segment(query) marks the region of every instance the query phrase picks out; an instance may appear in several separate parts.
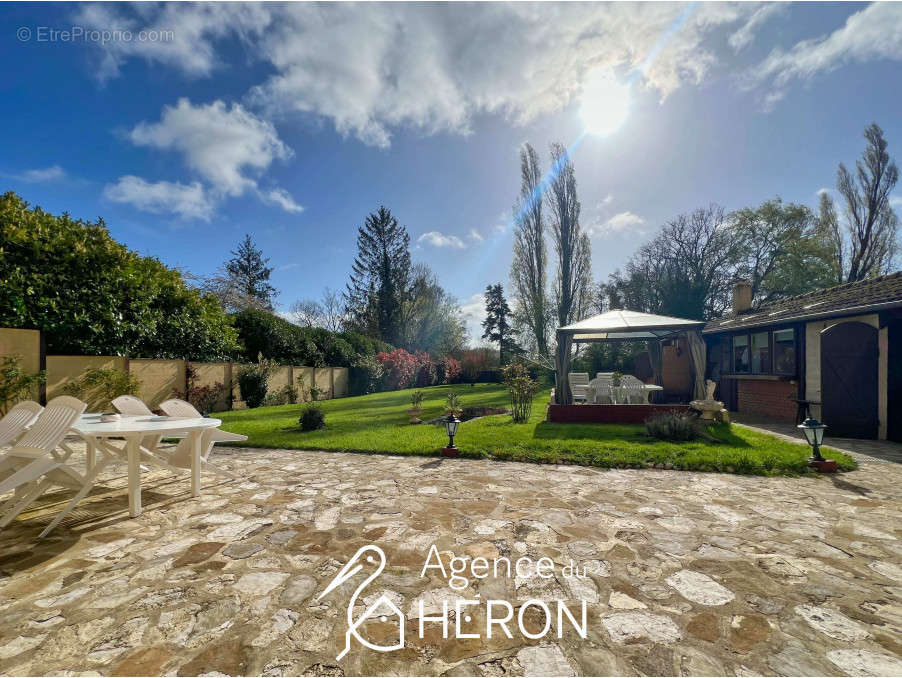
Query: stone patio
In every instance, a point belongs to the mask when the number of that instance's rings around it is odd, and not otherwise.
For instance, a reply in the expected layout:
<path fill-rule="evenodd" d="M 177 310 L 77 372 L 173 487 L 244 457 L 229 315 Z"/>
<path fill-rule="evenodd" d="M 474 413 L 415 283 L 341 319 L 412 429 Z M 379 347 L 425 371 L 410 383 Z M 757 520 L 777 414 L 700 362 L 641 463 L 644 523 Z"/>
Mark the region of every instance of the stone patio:
<path fill-rule="evenodd" d="M 221 452 L 217 462 L 247 480 L 217 484 L 207 475 L 201 498 L 187 496 L 188 480 L 159 472 L 145 474 L 144 515 L 128 519 L 123 466 L 111 467 L 100 486 L 65 525 L 41 543 L 35 539 L 62 495 L 0 533 L 0 670 L 3 674 L 122 675 L 315 675 L 561 675 L 634 674 L 657 675 L 897 675 L 902 674 L 902 466 L 864 461 L 857 472 L 816 478 L 764 478 L 654 470 L 630 471 L 479 461 L 244 449 Z M 417 637 L 416 603 L 424 599 L 434 614 L 444 599 L 477 596 L 519 603 L 531 598 L 588 601 L 588 638 L 581 639 L 572 628 L 532 642 L 514 631 L 514 638 L 442 639 L 439 624 L 427 625 L 424 639 Z M 352 640 L 350 654 L 336 661 L 344 646 L 347 603 L 360 578 L 317 601 L 316 597 L 360 546 L 372 543 L 384 548 L 389 567 L 364 595 L 369 602 L 383 592 L 407 614 L 407 647 L 391 653 L 372 652 Z M 551 557 L 557 576 L 471 579 L 469 588 L 455 594 L 435 572 L 419 577 L 430 546 L 462 556 Z M 389 637 L 399 629 L 390 620 L 366 627 L 366 637 Z M 559 575 L 571 559 L 590 571 L 584 580 Z"/>

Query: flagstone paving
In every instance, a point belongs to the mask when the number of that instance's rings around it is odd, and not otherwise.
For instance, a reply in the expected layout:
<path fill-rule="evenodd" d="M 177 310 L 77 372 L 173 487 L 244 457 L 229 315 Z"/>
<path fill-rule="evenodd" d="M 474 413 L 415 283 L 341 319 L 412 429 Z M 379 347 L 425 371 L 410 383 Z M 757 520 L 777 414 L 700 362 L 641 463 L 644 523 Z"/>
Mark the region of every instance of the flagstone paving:
<path fill-rule="evenodd" d="M 145 476 L 144 515 L 128 519 L 123 466 L 111 467 L 100 486 L 63 527 L 41 542 L 35 538 L 59 503 L 50 503 L 0 532 L 0 673 L 36 675 L 293 675 L 580 675 L 585 674 L 902 675 L 902 466 L 865 462 L 857 472 L 814 478 L 768 478 L 655 470 L 609 470 L 499 462 L 244 449 L 218 454 L 217 461 L 244 480 L 217 484 L 206 474 L 202 497 L 187 496 L 188 480 L 157 472 Z M 481 632 L 482 638 L 442 638 L 440 623 L 424 622 L 425 638 L 418 637 L 419 600 L 431 616 L 459 595 L 472 600 L 503 599 L 518 607 L 528 599 L 565 600 L 578 615 L 578 600 L 588 601 L 587 637 L 582 640 L 570 626 L 534 641 L 522 636 L 514 623 L 510 639 L 498 630 L 486 639 L 484 608 L 471 606 L 463 632 Z M 352 640 L 350 653 L 336 660 L 345 643 L 347 605 L 363 574 L 319 599 L 318 595 L 361 546 L 372 543 L 384 548 L 389 566 L 362 594 L 354 619 L 383 594 L 406 614 L 406 648 L 390 653 L 377 653 Z M 524 570 L 522 576 L 478 579 L 458 593 L 435 571 L 420 575 L 431 544 L 460 556 L 552 558 L 556 566 L 551 580 Z M 386 620 L 366 623 L 363 634 L 373 642 L 391 646 L 398 637 L 397 621 L 384 601 Z M 524 617 L 527 629 L 541 629 L 543 618 L 534 605 Z M 572 562 L 588 570 L 587 578 L 563 577 L 560 570 Z"/>

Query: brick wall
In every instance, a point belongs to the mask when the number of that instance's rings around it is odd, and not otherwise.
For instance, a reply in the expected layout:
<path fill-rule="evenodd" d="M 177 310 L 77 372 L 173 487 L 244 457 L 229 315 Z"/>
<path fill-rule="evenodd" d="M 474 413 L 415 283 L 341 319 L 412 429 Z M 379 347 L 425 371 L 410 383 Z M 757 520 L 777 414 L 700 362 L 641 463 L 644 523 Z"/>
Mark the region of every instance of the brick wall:
<path fill-rule="evenodd" d="M 738 412 L 753 414 L 792 421 L 796 413 L 796 403 L 788 399 L 797 395 L 797 384 L 787 381 L 751 380 L 740 379 L 737 383 L 738 405 Z"/>

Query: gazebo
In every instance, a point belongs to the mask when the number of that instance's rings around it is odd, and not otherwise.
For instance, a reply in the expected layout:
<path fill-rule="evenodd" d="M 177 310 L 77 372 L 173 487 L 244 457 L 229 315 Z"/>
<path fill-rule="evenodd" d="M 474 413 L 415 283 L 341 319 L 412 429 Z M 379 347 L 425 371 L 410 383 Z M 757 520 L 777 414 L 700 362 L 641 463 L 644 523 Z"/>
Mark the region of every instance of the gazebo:
<path fill-rule="evenodd" d="M 689 348 L 692 384 L 691 394 L 694 399 L 703 399 L 705 395 L 704 383 L 706 359 L 706 348 L 700 334 L 705 322 L 627 310 L 612 310 L 556 329 L 557 347 L 555 358 L 556 382 L 554 406 L 574 406 L 568 380 L 568 375 L 573 344 L 607 341 L 646 341 L 649 345 L 649 353 L 655 378 L 660 380 L 661 370 L 661 344 L 663 340 L 676 338 L 681 335 L 685 337 Z"/>

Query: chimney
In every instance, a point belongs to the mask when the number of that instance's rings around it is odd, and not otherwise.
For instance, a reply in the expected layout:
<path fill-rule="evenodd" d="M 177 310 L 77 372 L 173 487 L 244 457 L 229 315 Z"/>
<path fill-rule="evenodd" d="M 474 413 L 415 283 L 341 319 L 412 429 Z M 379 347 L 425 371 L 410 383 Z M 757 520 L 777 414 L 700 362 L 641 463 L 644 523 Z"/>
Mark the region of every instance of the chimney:
<path fill-rule="evenodd" d="M 739 279 L 734 282 L 732 292 L 732 303 L 734 316 L 749 311 L 752 304 L 752 284 L 747 280 Z"/>

